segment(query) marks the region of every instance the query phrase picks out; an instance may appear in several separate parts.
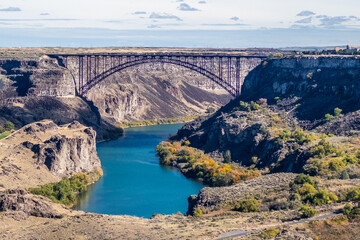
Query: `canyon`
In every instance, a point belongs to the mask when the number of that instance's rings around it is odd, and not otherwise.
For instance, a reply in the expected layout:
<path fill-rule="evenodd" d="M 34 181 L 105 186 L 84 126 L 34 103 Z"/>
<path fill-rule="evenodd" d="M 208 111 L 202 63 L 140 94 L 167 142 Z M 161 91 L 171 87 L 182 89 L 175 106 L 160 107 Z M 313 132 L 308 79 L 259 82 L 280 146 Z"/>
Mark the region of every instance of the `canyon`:
<path fill-rule="evenodd" d="M 0 176 L 0 238 L 18 238 L 23 237 L 45 239 L 60 237 L 94 239 L 110 238 L 151 239 L 213 239 L 228 231 L 241 229 L 250 233 L 238 239 L 262 239 L 260 233 L 266 228 L 277 228 L 278 233 L 275 239 L 316 239 L 318 232 L 312 223 L 298 222 L 300 205 L 305 204 L 305 199 L 293 199 L 302 185 L 295 183 L 300 173 L 310 174 L 314 182 L 314 191 L 325 191 L 336 194 L 338 200 L 315 206 L 318 216 L 324 216 L 325 220 L 314 219 L 316 224 L 322 224 L 323 239 L 333 237 L 346 227 L 353 232 L 345 239 L 354 239 L 359 222 L 347 220 L 343 225 L 334 223 L 332 229 L 325 233 L 327 218 L 338 217 L 347 200 L 346 191 L 359 186 L 360 168 L 356 162 L 359 143 L 359 100 L 360 58 L 352 56 L 270 56 L 261 62 L 251 63 L 245 69 L 241 95 L 234 99 L 222 89 L 200 75 L 171 65 L 146 64 L 114 74 L 89 91 L 85 98 L 76 95 L 73 70 L 64 67 L 57 59 L 49 57 L 56 49 L 27 49 L 22 56 L 17 49 L 9 49 L 0 55 L 0 124 L 12 120 L 18 130 L 0 141 L 0 159 L 3 172 Z M 96 152 L 96 141 L 106 140 L 120 123 L 156 119 L 177 118 L 192 115 L 204 115 L 184 125 L 170 140 L 179 141 L 180 146 L 188 146 L 202 150 L 218 164 L 227 164 L 249 170 L 260 169 L 262 176 L 228 186 L 203 188 L 198 194 L 189 197 L 188 217 L 181 214 L 165 215 L 154 214 L 150 219 L 128 216 L 112 216 L 74 211 L 60 204 L 52 203 L 49 199 L 29 193 L 25 189 L 59 181 L 62 177 L 81 172 L 101 174 L 101 164 Z M 234 208 L 238 203 L 252 198 L 259 202 L 259 210 L 252 212 L 242 212 Z M 337 150 L 321 158 L 313 155 L 313 148 L 326 141 Z M 181 49 L 134 49 L 138 51 L 181 51 Z M 95 52 L 104 50 L 88 49 L 78 49 L 72 51 Z M 108 49 L 109 52 L 129 51 L 129 49 Z M 218 110 L 212 114 L 205 113 L 210 107 Z M 327 120 L 325 114 L 334 114 L 333 119 Z M 204 216 L 194 216 L 199 209 Z M 341 110 L 339 114 L 334 113 L 335 107 Z M 69 53 L 72 49 L 57 49 Z M 341 169 L 333 164 L 340 161 Z M 324 165 L 314 165 L 315 160 Z M 280 52 L 272 50 L 266 54 Z M 187 49 L 183 51 L 200 51 Z"/>

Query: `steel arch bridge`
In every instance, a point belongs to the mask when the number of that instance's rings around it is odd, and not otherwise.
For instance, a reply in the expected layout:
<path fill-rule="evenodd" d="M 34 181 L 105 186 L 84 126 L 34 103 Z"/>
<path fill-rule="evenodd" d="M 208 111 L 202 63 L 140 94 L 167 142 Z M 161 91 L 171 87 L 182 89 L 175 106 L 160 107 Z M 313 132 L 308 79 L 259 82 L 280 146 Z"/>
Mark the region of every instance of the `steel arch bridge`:
<path fill-rule="evenodd" d="M 56 57 L 66 68 L 71 69 L 75 82 L 77 94 L 83 96 L 87 94 L 89 90 L 101 82 L 108 77 L 115 73 L 141 64 L 152 63 L 171 64 L 180 66 L 194 71 L 208 78 L 219 85 L 234 97 L 240 95 L 242 83 L 244 76 L 242 67 L 244 59 L 251 60 L 256 63 L 250 68 L 253 68 L 260 64 L 266 56 L 240 56 L 218 55 L 210 55 L 190 54 L 192 55 L 160 54 L 105 54 L 84 54 L 50 55 L 50 57 Z"/>

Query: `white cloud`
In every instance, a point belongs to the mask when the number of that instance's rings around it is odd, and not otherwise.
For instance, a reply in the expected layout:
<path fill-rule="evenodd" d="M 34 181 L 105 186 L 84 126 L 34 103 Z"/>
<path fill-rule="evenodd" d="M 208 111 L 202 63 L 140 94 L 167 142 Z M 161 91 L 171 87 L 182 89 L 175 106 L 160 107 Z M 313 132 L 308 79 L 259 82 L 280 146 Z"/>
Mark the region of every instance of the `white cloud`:
<path fill-rule="evenodd" d="M 167 13 L 155 13 L 153 12 L 150 16 L 149 18 L 152 19 L 174 19 L 178 21 L 182 21 L 182 19 L 174 15 Z"/>
<path fill-rule="evenodd" d="M 308 17 L 306 16 L 311 16 L 315 15 L 315 13 L 311 11 L 307 10 L 305 10 L 297 14 L 297 16 Z"/>
<path fill-rule="evenodd" d="M 189 6 L 189 5 L 185 3 L 181 3 L 179 7 L 178 8 L 179 10 L 184 11 L 199 11 L 199 9 L 194 8 Z"/>
<path fill-rule="evenodd" d="M 17 7 L 7 7 L 9 8 L 4 8 L 0 9 L 0 11 L 7 12 L 17 12 L 21 11 L 21 9 Z"/>
<path fill-rule="evenodd" d="M 325 28 L 336 28 L 340 27 L 355 28 L 360 29 L 359 16 L 360 0 L 346 0 L 346 4 L 352 7 L 344 7 L 344 1 L 314 0 L 291 1 L 287 0 L 278 0 L 274 1 L 264 0 L 247 1 L 231 0 L 224 0 L 220 1 L 210 0 L 156 0 L 156 2 L 147 0 L 133 0 L 129 1 L 109 0 L 98 1 L 92 0 L 64 0 L 60 1 L 38 0 L 0 0 L 0 8 L 5 10 L 1 12 L 1 19 L 29 19 L 22 21 L 14 20 L 8 23 L 17 23 L 6 26 L 10 28 L 28 26 L 24 23 L 33 19 L 41 20 L 31 20 L 41 23 L 42 27 L 51 28 L 67 27 L 72 28 L 84 28 L 89 27 L 119 30 L 133 30 L 146 29 L 153 24 L 151 20 L 159 20 L 160 29 L 179 30 L 223 30 L 236 30 L 240 26 L 228 23 L 242 23 L 242 29 L 256 29 L 289 28 L 294 24 Z M 75 21 L 69 21 L 49 20 L 48 12 L 53 19 L 78 19 Z M 17 8 L 21 10 L 16 13 L 9 11 L 9 2 L 11 2 L 10 8 Z M 179 25 L 164 25 L 171 23 L 182 23 Z"/>
<path fill-rule="evenodd" d="M 144 15 L 148 13 L 144 11 L 137 11 L 132 13 L 134 15 Z"/>
<path fill-rule="evenodd" d="M 296 23 L 305 24 L 311 23 L 312 21 L 312 17 L 307 17 L 309 18 L 306 18 L 296 21 Z"/>

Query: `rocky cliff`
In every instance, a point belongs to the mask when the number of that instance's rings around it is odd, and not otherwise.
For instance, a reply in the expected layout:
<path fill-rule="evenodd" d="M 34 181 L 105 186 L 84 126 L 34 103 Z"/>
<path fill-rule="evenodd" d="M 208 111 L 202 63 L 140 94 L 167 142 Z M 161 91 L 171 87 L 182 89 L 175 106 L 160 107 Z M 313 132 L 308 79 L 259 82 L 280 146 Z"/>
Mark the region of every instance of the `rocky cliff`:
<path fill-rule="evenodd" d="M 277 198 L 281 199 L 280 193 L 283 191 L 289 191 L 289 182 L 295 178 L 297 174 L 272 174 L 264 176 L 231 186 L 227 187 L 218 187 L 216 188 L 206 187 L 201 190 L 198 195 L 193 195 L 188 198 L 189 203 L 188 214 L 192 215 L 195 209 L 199 207 L 206 213 L 226 208 L 231 209 L 234 203 L 234 202 L 242 200 L 248 198 L 253 198 L 256 196 L 269 196 L 274 193 L 277 193 Z"/>
<path fill-rule="evenodd" d="M 242 96 L 232 101 L 208 118 L 197 120 L 184 126 L 173 139 L 180 140 L 189 140 L 192 146 L 203 150 L 218 161 L 223 161 L 225 153 L 230 153 L 232 161 L 248 166 L 255 166 L 261 168 L 269 168 L 273 171 L 289 171 L 302 172 L 307 161 L 311 156 L 310 149 L 319 142 L 310 139 L 313 133 L 315 139 L 319 139 L 322 133 L 339 135 L 326 139 L 338 148 L 345 148 L 344 143 L 348 142 L 352 146 L 350 137 L 340 137 L 341 135 L 355 136 L 360 130 L 358 109 L 360 109 L 358 92 L 360 72 L 360 58 L 352 57 L 296 57 L 289 58 L 268 60 L 256 68 L 246 77 L 242 90 Z M 326 119 L 325 114 L 333 114 L 336 107 L 343 110 L 341 114 L 333 119 Z M 307 141 L 296 139 L 297 134 L 309 137 Z M 309 132 L 302 132 L 301 127 Z"/>
<path fill-rule="evenodd" d="M 60 66 L 59 65 L 56 59 L 50 58 L 45 55 L 40 57 L 28 56 L 21 58 L 0 59 L 0 101 L 10 97 L 21 96 L 75 96 L 75 91 L 74 82 L 69 70 Z"/>
<path fill-rule="evenodd" d="M 207 79 L 188 70 L 184 70 L 179 67 L 150 64 L 139 66 L 113 75 L 91 90 L 85 99 L 75 96 L 75 71 L 70 62 L 68 69 L 63 66 L 60 60 L 36 53 L 30 54 L 9 54 L 0 58 L 0 108 L 1 116 L 6 116 L 8 120 L 13 121 L 20 127 L 31 122 L 46 119 L 52 119 L 58 124 L 63 124 L 76 120 L 86 125 L 93 126 L 98 132 L 99 139 L 103 139 L 107 132 L 102 130 L 112 130 L 111 125 L 116 125 L 123 121 L 135 121 L 155 119 L 162 119 L 202 114 L 210 107 L 217 108 L 229 101 L 230 96 Z"/>
<path fill-rule="evenodd" d="M 139 67 L 112 75 L 95 87 L 87 94 L 87 98 L 94 102 L 102 116 L 111 122 L 118 123 L 122 121 L 136 121 L 148 119 L 159 119 L 204 114 L 206 110 L 211 107 L 216 109 L 225 104 L 230 100 L 230 96 L 223 90 L 217 88 L 204 77 L 192 74 L 188 71 L 183 71 L 180 67 L 166 66 L 160 69 L 155 65 L 143 66 Z M 215 89 L 209 89 L 212 85 Z"/>
<path fill-rule="evenodd" d="M 50 199 L 42 196 L 38 196 L 30 194 L 24 190 L 7 190 L 0 192 L 0 212 L 6 212 L 4 215 L 14 218 L 18 221 L 26 219 L 30 216 L 42 217 L 47 218 L 62 218 L 64 213 L 67 213 L 67 211 L 58 205 L 53 203 Z M 11 211 L 7 213 L 6 211 Z"/>
<path fill-rule="evenodd" d="M 58 126 L 50 120 L 45 120 L 27 125 L 6 138 L 0 141 L 0 157 L 2 174 L 0 176 L 0 181 L 6 188 L 27 187 L 33 187 L 51 182 L 59 181 L 64 176 L 68 176 L 80 172 L 89 172 L 96 171 L 101 174 L 101 164 L 96 151 L 96 132 L 92 129 L 84 126 L 76 122 L 69 124 Z"/>
<path fill-rule="evenodd" d="M 294 96 L 300 98 L 295 103 L 300 105 L 297 111 L 297 117 L 303 120 L 311 120 L 318 119 L 331 112 L 336 107 L 340 107 L 345 113 L 359 109 L 360 85 L 360 57 L 345 56 L 332 56 L 328 57 L 322 56 L 310 56 L 308 57 L 298 57 L 268 60 L 264 62 L 255 69 L 246 78 L 242 90 L 242 99 L 249 100 L 257 100 L 260 98 L 264 98 L 270 101 L 277 97 L 284 98 Z"/>

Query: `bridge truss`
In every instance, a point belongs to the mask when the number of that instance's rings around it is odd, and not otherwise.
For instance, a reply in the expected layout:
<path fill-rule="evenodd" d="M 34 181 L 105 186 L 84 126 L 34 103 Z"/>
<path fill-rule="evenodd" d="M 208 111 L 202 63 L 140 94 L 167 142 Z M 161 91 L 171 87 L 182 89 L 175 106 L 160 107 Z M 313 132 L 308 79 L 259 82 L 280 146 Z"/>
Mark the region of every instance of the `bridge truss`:
<path fill-rule="evenodd" d="M 128 55 L 112 54 L 93 54 L 89 55 L 50 55 L 50 57 L 57 57 L 65 67 L 73 70 L 73 75 L 75 80 L 77 93 L 80 95 L 85 95 L 92 88 L 114 73 L 139 65 L 149 63 L 171 64 L 180 66 L 194 71 L 210 79 L 219 85 L 233 96 L 240 96 L 243 77 L 244 79 L 242 68 L 244 60 L 255 59 L 256 66 L 267 56 L 250 56 L 206 55 L 180 55 L 158 54 L 146 54 L 142 55 L 134 54 Z"/>

